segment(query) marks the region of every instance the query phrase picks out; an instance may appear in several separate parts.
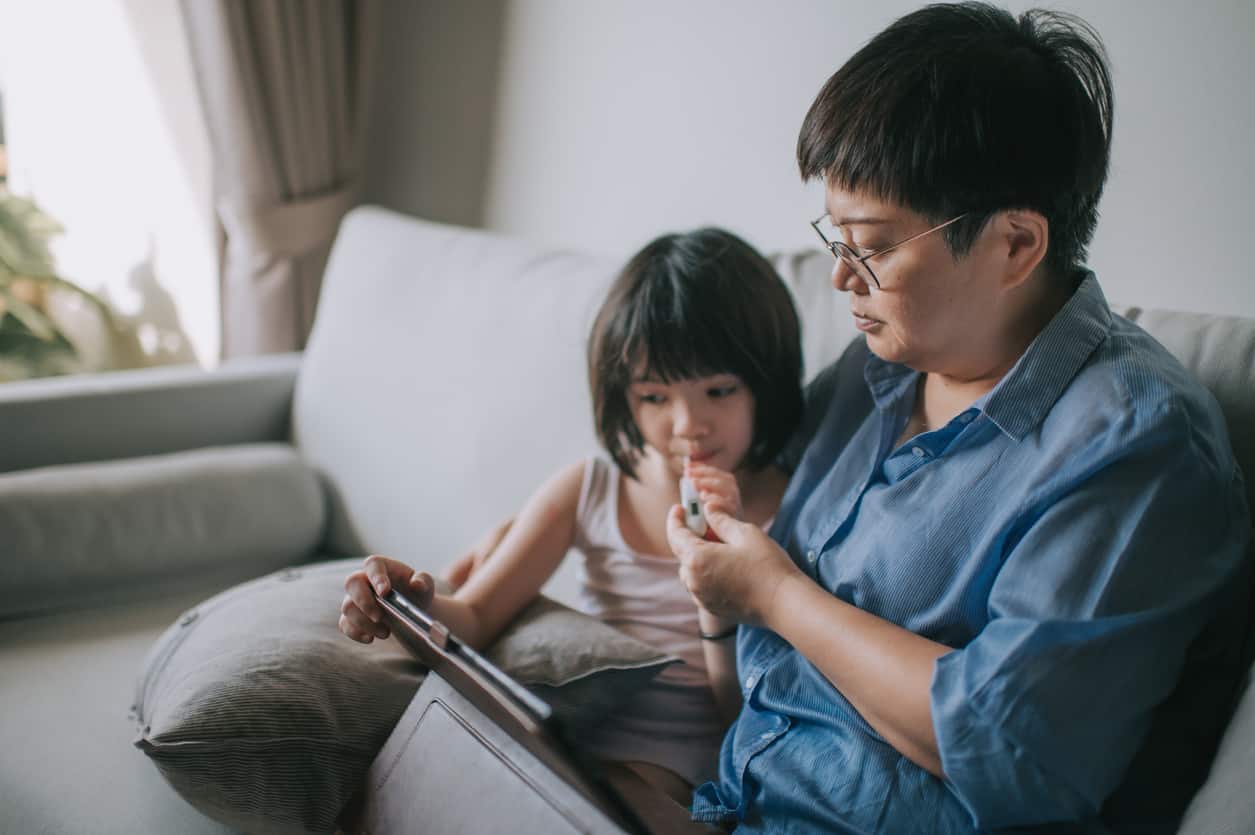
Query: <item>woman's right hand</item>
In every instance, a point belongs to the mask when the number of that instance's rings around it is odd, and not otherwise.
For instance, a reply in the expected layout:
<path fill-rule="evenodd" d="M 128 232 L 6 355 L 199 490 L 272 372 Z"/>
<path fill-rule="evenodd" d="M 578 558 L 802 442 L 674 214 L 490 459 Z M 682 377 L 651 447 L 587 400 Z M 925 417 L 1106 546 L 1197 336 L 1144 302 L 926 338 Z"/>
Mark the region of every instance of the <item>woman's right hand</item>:
<path fill-rule="evenodd" d="M 382 597 L 395 588 L 404 591 L 420 609 L 430 607 L 434 593 L 434 580 L 425 572 L 418 572 L 400 561 L 377 555 L 367 557 L 362 568 L 350 574 L 344 584 L 346 594 L 341 606 L 341 613 L 338 624 L 340 631 L 353 640 L 368 644 L 376 638 L 388 638 L 391 632 L 384 620 L 384 612 L 375 595 Z"/>

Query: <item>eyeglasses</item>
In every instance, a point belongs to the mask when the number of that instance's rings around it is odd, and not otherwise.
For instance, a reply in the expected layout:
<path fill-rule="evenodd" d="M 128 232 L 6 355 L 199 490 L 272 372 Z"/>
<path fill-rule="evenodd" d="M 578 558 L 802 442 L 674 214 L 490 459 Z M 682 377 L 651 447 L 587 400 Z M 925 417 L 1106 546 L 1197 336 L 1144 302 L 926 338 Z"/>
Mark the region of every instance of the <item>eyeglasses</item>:
<path fill-rule="evenodd" d="M 848 245 L 839 239 L 842 228 L 833 223 L 827 212 L 809 223 L 834 257 L 839 261 L 845 264 L 865 283 L 881 290 L 880 282 L 866 261 L 940 230 L 956 222 L 966 216 L 966 212 L 927 230 L 865 255 L 860 256 Z M 825 228 L 830 231 L 825 235 Z"/>

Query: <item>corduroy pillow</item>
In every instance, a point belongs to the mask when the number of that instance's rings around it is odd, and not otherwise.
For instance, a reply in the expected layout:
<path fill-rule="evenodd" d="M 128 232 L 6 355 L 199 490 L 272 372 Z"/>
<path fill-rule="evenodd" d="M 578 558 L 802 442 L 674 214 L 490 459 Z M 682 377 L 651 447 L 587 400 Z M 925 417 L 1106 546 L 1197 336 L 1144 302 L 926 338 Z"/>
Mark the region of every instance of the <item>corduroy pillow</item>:
<path fill-rule="evenodd" d="M 329 832 L 421 682 L 424 671 L 396 639 L 360 646 L 339 633 L 337 626 L 344 577 L 361 564 L 357 558 L 288 569 L 230 589 L 186 612 L 154 645 L 145 664 L 132 711 L 140 730 L 135 743 L 188 802 L 214 819 L 249 832 Z M 485 655 L 552 703 L 560 718 L 575 726 L 597 719 L 623 702 L 675 659 L 594 619 L 543 598 L 524 611 Z"/>

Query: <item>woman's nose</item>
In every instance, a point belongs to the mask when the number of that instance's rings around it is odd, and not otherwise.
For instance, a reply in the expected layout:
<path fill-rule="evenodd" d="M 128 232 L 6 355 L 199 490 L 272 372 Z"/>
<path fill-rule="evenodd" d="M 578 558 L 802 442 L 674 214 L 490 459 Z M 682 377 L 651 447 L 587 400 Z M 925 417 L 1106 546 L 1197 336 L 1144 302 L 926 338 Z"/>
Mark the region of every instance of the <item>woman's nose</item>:
<path fill-rule="evenodd" d="M 837 291 L 852 292 L 858 295 L 865 295 L 869 293 L 869 287 L 856 270 L 855 270 L 841 258 L 836 258 L 831 278 L 832 285 Z"/>

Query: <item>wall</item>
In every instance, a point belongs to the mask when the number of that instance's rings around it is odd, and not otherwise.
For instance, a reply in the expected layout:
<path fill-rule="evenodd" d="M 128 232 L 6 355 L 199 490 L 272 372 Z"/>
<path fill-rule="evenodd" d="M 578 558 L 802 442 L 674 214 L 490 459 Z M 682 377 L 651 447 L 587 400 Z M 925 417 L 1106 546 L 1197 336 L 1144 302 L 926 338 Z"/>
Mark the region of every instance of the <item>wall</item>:
<path fill-rule="evenodd" d="M 385 4 L 367 198 L 437 220 L 474 225 L 598 252 L 624 255 L 660 231 L 714 222 L 732 228 L 767 250 L 812 245 L 806 221 L 820 209 L 820 191 L 800 185 L 792 158 L 797 128 L 819 86 L 864 40 L 917 3 L 896 0 L 872 3 L 791 0 L 768 4 L 753 1 L 475 0 L 455 5 L 436 0 Z M 1255 98 L 1243 88 L 1255 74 L 1255 5 L 1241 0 L 1202 0 L 1194 3 L 1075 0 L 1056 6 L 1081 14 L 1103 34 L 1111 54 L 1116 90 L 1116 123 L 1112 170 L 1091 259 L 1111 298 L 1154 306 L 1255 316 L 1255 279 L 1239 244 L 1252 233 L 1251 191 L 1255 183 Z"/>

